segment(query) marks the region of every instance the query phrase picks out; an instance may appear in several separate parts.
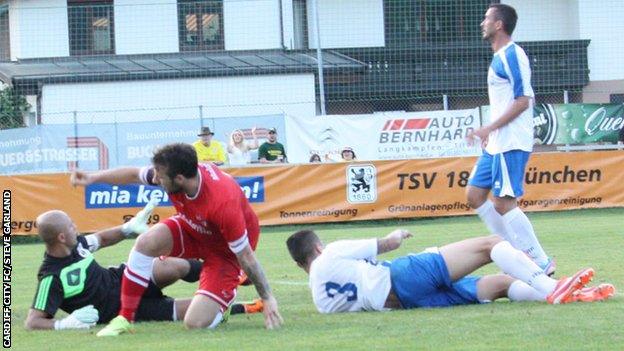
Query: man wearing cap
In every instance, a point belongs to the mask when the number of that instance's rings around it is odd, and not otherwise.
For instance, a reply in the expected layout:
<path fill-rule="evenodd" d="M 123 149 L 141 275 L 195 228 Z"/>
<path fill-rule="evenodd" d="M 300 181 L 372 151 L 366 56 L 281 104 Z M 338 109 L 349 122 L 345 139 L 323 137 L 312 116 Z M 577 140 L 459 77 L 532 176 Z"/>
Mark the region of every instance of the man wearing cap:
<path fill-rule="evenodd" d="M 219 166 L 223 165 L 226 161 L 226 156 L 224 148 L 220 142 L 211 140 L 214 134 L 209 127 L 202 127 L 200 133 L 197 135 L 201 138 L 192 144 L 196 151 L 199 162 L 211 162 Z"/>
<path fill-rule="evenodd" d="M 260 163 L 287 163 L 287 158 L 284 146 L 281 143 L 277 142 L 277 133 L 276 128 L 271 128 L 268 132 L 268 140 L 259 147 L 258 155 L 258 159 Z"/>

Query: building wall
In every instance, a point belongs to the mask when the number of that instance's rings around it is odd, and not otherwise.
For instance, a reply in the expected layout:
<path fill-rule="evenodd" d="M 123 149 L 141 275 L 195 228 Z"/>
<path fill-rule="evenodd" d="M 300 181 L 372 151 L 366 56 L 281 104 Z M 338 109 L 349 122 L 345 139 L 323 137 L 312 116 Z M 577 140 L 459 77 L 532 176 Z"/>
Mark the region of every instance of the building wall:
<path fill-rule="evenodd" d="M 225 50 L 243 50 L 276 49 L 281 48 L 281 40 L 279 0 L 223 0 L 225 48 Z"/>
<path fill-rule="evenodd" d="M 588 58 L 591 81 L 599 81 L 624 79 L 624 66 L 621 61 L 624 56 L 624 45 L 620 45 L 621 39 L 618 35 L 624 34 L 624 1 L 616 0 L 605 0 L 598 2 L 590 0 L 508 0 L 502 1 L 516 8 L 519 17 L 519 21 L 514 36 L 516 41 L 543 40 L 568 40 L 589 39 Z"/>
<path fill-rule="evenodd" d="M 11 0 L 10 5 L 10 26 L 11 60 L 39 57 L 54 57 L 69 56 L 68 20 L 66 0 Z"/>
<path fill-rule="evenodd" d="M 199 118 L 199 106 L 202 105 L 203 117 L 207 118 L 272 114 L 276 113 L 299 116 L 315 116 L 315 82 L 313 74 L 294 74 L 290 75 L 273 75 L 245 77 L 206 78 L 170 80 L 148 80 L 98 83 L 44 85 L 42 91 L 42 124 L 73 123 L 73 111 L 77 111 L 77 122 L 84 123 L 139 121 L 154 120 Z M 105 112 L 79 112 L 81 111 L 107 111 Z"/>
<path fill-rule="evenodd" d="M 515 30 L 513 34 L 514 39 L 518 41 L 566 40 L 574 40 L 579 39 L 579 15 L 578 0 L 506 0 L 502 2 L 515 8 L 518 14 L 518 22 Z"/>
<path fill-rule="evenodd" d="M 317 0 L 321 42 L 321 48 L 379 47 L 385 46 L 383 0 Z M 309 40 L 309 48 L 316 48 L 316 28 L 314 18 L 314 1 L 307 1 L 307 13 Z"/>
<path fill-rule="evenodd" d="M 178 31 L 177 8 L 175 1 L 167 0 L 151 0 L 147 2 L 132 0 L 115 0 L 114 22 L 115 26 L 115 39 L 116 53 L 120 55 L 127 54 L 168 53 L 179 51 L 179 40 Z"/>
<path fill-rule="evenodd" d="M 588 56 L 590 67 L 590 80 L 594 81 L 613 80 L 624 79 L 624 45 L 622 44 L 624 32 L 624 1 L 616 0 L 604 0 L 600 2 L 585 0 L 579 0 L 580 26 L 580 39 L 590 39 L 591 42 L 588 48 Z"/>

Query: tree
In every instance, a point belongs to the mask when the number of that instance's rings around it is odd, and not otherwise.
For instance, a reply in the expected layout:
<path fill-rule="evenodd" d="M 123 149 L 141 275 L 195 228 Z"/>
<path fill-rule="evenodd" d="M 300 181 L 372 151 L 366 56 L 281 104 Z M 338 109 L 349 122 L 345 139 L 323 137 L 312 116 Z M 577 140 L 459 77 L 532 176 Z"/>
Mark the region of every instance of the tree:
<path fill-rule="evenodd" d="M 16 92 L 13 88 L 8 87 L 0 91 L 0 129 L 6 129 L 24 127 L 24 117 L 31 107 L 24 96 Z"/>

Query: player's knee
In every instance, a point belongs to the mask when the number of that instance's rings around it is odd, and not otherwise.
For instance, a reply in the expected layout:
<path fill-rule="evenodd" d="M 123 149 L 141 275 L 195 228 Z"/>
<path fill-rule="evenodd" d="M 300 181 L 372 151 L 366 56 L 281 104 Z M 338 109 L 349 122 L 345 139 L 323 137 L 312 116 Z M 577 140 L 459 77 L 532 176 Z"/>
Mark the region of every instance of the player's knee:
<path fill-rule="evenodd" d="M 205 329 L 203 328 L 213 329 L 217 327 L 221 321 L 222 317 L 221 312 L 212 318 L 208 317 L 209 318 L 202 318 L 198 319 L 194 318 L 184 318 L 184 324 L 185 328 L 190 329 Z"/>
<path fill-rule="evenodd" d="M 488 236 L 482 237 L 481 244 L 481 249 L 483 253 L 489 256 L 494 246 L 503 240 L 500 236 L 496 235 L 492 235 Z"/>
<path fill-rule="evenodd" d="M 207 321 L 196 320 L 188 319 L 185 318 L 184 323 L 185 328 L 188 329 L 195 329 L 206 328 L 209 324 L 209 322 Z"/>
<path fill-rule="evenodd" d="M 472 208 L 475 209 L 479 208 L 486 200 L 479 192 L 475 191 L 473 187 L 468 187 L 466 191 L 466 196 L 468 205 Z"/>
<path fill-rule="evenodd" d="M 145 236 L 139 236 L 136 240 L 135 242 L 134 249 L 144 254 L 149 254 L 151 250 L 153 245 L 151 244 L 149 239 Z"/>

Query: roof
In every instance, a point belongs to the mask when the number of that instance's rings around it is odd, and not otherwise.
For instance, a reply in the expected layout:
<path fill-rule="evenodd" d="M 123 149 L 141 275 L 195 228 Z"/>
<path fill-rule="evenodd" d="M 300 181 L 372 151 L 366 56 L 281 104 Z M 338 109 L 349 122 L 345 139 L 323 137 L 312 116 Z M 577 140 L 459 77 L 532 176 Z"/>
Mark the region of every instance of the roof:
<path fill-rule="evenodd" d="M 317 71 L 316 51 L 296 51 L 268 50 L 266 51 L 246 51 L 158 54 L 138 55 L 85 56 L 18 60 L 20 61 L 0 62 L 0 80 L 27 94 L 36 94 L 43 84 L 63 83 L 116 81 L 150 79 L 165 79 L 211 77 L 269 74 L 313 73 Z M 367 64 L 334 51 L 323 51 L 323 68 L 326 73 L 343 73 L 364 72 Z"/>

